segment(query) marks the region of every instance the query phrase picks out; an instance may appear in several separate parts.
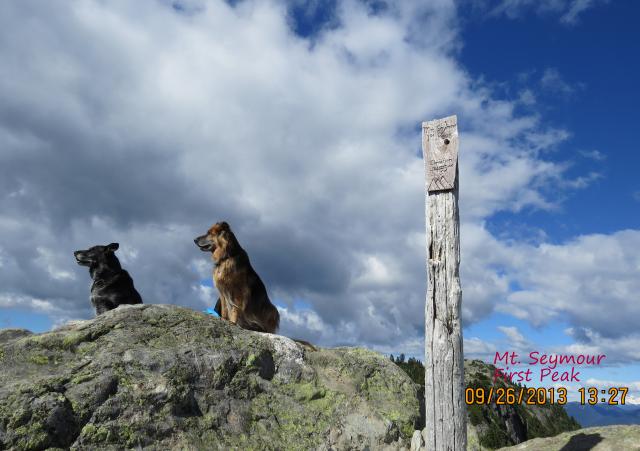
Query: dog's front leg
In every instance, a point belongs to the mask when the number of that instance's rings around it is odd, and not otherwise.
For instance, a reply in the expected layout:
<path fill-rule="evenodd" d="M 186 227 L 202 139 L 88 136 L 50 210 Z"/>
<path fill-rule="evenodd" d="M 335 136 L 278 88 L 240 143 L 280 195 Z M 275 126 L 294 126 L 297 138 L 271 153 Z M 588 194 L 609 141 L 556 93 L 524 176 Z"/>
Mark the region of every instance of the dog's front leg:
<path fill-rule="evenodd" d="M 232 305 L 228 313 L 228 320 L 233 324 L 237 324 L 238 317 L 239 313 L 239 309 L 235 306 Z"/>
<path fill-rule="evenodd" d="M 116 308 L 111 306 L 111 304 L 104 300 L 99 300 L 101 301 L 91 301 L 94 305 L 96 311 L 96 315 L 100 315 L 114 308 Z"/>
<path fill-rule="evenodd" d="M 223 319 L 228 319 L 229 312 L 228 309 L 228 304 L 224 298 L 225 297 L 221 297 L 219 298 L 220 304 L 220 317 Z"/>

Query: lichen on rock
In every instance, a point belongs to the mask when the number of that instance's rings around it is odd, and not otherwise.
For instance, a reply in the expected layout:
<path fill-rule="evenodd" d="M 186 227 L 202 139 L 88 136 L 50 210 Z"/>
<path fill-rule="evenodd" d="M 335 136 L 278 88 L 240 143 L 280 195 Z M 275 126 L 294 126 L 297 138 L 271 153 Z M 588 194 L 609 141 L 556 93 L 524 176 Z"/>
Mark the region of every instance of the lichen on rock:
<path fill-rule="evenodd" d="M 403 371 L 381 354 L 358 348 L 309 349 L 286 337 L 243 330 L 217 318 L 177 306 L 146 304 L 120 307 L 91 320 L 74 322 L 48 333 L 34 334 L 21 330 L 1 330 L 0 338 L 0 448 L 35 450 L 50 448 L 90 449 L 263 449 L 401 449 L 409 446 L 414 429 L 419 428 L 420 414 L 416 386 Z"/>

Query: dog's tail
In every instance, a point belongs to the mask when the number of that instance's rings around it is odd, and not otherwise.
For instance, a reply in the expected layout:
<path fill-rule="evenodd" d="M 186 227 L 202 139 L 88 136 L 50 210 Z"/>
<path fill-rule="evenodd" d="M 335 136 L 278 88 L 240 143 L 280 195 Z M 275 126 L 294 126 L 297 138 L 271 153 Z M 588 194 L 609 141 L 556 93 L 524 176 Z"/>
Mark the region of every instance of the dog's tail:
<path fill-rule="evenodd" d="M 312 344 L 307 341 L 299 339 L 292 338 L 292 340 L 300 344 L 304 347 L 312 351 L 317 351 L 317 348 Z"/>

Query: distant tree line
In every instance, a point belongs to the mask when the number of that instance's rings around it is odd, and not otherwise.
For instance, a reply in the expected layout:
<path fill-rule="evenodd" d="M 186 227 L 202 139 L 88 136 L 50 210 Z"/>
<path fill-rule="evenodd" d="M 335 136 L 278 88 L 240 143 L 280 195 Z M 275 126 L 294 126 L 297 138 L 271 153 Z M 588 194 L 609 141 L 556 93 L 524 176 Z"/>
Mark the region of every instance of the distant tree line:
<path fill-rule="evenodd" d="M 480 444 L 489 449 L 494 449 L 515 444 L 508 431 L 503 417 L 505 412 L 518 416 L 526 428 L 526 439 L 556 435 L 562 432 L 579 429 L 581 425 L 568 415 L 561 405 L 548 403 L 544 405 L 528 406 L 524 404 L 515 404 L 511 406 L 481 405 L 474 404 L 467 406 L 468 418 L 472 425 L 478 427 Z M 406 372 L 413 381 L 421 387 L 419 396 L 424 396 L 425 374 L 424 364 L 419 360 L 414 358 L 407 359 L 403 353 L 398 356 L 390 355 L 390 360 Z M 486 392 L 494 384 L 486 371 L 473 371 L 474 377 L 466 386 L 472 388 L 483 388 Z M 517 383 L 500 381 L 499 385 L 520 388 L 527 386 Z M 478 369 L 485 368 L 490 371 L 490 366 L 485 363 L 479 362 L 475 364 Z M 545 410 L 550 410 L 544 414 L 540 414 Z"/>
<path fill-rule="evenodd" d="M 405 354 L 401 353 L 400 355 L 396 357 L 392 354 L 390 356 L 390 360 L 396 364 L 406 372 L 414 382 L 422 386 L 426 385 L 425 384 L 425 371 L 423 363 L 419 360 L 412 357 L 405 361 Z"/>

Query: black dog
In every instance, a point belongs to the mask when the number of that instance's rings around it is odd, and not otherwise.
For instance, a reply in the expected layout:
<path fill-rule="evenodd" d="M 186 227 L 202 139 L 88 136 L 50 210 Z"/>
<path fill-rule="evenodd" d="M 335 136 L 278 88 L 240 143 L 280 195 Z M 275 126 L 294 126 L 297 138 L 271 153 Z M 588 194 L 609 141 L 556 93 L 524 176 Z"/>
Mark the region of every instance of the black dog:
<path fill-rule="evenodd" d="M 74 251 L 74 255 L 79 265 L 89 267 L 90 274 L 93 281 L 91 288 L 91 301 L 98 315 L 124 304 L 141 304 L 142 300 L 140 295 L 134 287 L 133 281 L 127 271 L 123 270 L 118 259 L 114 253 L 119 247 L 119 243 L 112 243 L 106 246 L 97 245 L 87 250 Z"/>

